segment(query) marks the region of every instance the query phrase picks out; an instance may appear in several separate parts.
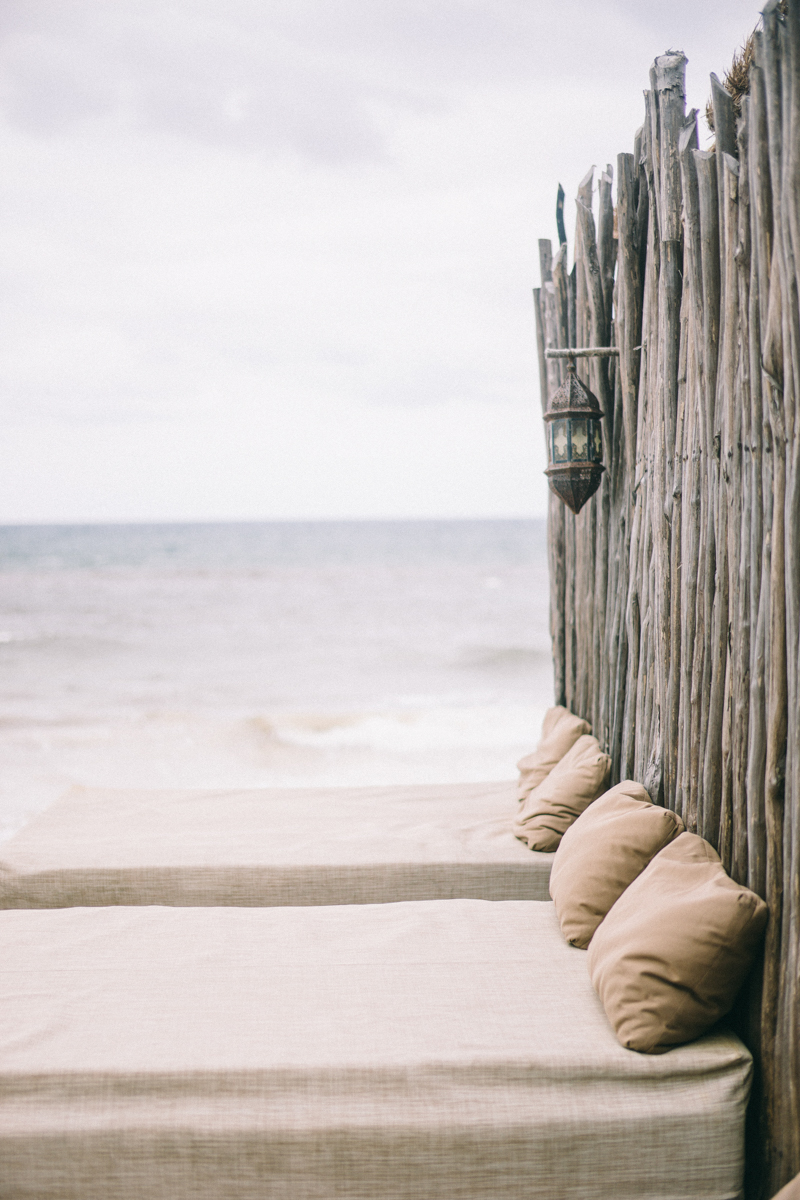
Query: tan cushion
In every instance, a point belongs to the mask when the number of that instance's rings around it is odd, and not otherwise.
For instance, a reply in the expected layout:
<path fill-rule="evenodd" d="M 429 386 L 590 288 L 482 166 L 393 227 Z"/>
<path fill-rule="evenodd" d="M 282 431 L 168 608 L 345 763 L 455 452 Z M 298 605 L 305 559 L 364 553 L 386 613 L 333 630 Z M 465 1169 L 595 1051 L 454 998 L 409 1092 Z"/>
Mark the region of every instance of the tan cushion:
<path fill-rule="evenodd" d="M 572 747 L 581 735 L 591 734 L 591 727 L 587 722 L 571 713 L 563 706 L 557 706 L 547 710 L 543 723 L 541 739 L 535 751 L 521 759 L 517 766 L 520 771 L 518 797 L 520 801 L 524 800 L 536 786 L 541 783 L 555 766 Z"/>
<path fill-rule="evenodd" d="M 550 891 L 564 936 L 572 944 L 585 949 L 596 929 L 618 898 L 660 850 L 685 830 L 683 823 L 674 812 L 653 804 L 642 785 L 626 779 L 595 800 L 565 833 L 555 855 L 550 878 Z"/>
<path fill-rule="evenodd" d="M 547 901 L 552 855 L 533 855 L 513 837 L 509 820 L 516 811 L 515 781 L 428 785 L 421 784 L 320 788 L 150 790 L 74 788 L 0 848 L 0 909 L 113 905 L 244 906 L 357 904 L 472 896 L 493 901 L 523 899 Z"/>
<path fill-rule="evenodd" d="M 539 851 L 555 851 L 565 831 L 605 788 L 610 770 L 611 759 L 601 751 L 598 740 L 589 734 L 581 736 L 538 786 L 534 788 L 519 809 L 514 826 L 516 836 L 527 843 L 529 849 Z"/>
<path fill-rule="evenodd" d="M 658 1053 L 697 1037 L 728 1012 L 751 965 L 767 921 L 768 907 L 756 894 L 729 878 L 712 846 L 696 835 L 684 832 L 658 854 L 621 895 L 595 933 L 587 953 L 590 977 L 622 1046 L 647 1053 Z"/>
<path fill-rule="evenodd" d="M 525 1200 L 712 1200 L 741 1196 L 745 1114 L 753 1059 L 736 1036 L 725 1030 L 647 1062 L 619 1047 L 587 975 L 585 955 L 563 942 L 552 903 L 449 900 L 392 904 L 265 908 L 119 907 L 8 911 L 0 914 L 0 1195 L 5 1200 Z"/>
<path fill-rule="evenodd" d="M 779 1191 L 773 1198 L 773 1200 L 800 1200 L 800 1173 Z"/>

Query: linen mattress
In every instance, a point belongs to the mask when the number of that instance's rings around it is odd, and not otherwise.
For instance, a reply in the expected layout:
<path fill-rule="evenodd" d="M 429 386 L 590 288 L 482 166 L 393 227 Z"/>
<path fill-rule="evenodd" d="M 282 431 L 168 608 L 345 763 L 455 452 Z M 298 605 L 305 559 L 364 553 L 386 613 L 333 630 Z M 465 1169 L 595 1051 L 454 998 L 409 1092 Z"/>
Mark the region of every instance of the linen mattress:
<path fill-rule="evenodd" d="M 585 953 L 563 942 L 551 903 L 454 900 L 304 908 L 123 908 L 10 911 L 0 914 L 0 1192 L 5 1200 L 377 1200 L 728 1200 L 741 1194 L 744 1114 L 751 1074 L 751 1057 L 735 1035 L 722 1030 L 660 1056 L 643 1056 L 619 1046 L 588 980 Z"/>
<path fill-rule="evenodd" d="M 236 906 L 317 905 L 467 897 L 494 900 L 547 900 L 552 855 L 532 852 L 513 836 L 512 823 L 518 807 L 514 782 L 468 784 L 220 791 L 153 791 L 74 788 L 0 848 L 0 908 L 119 905 Z"/>

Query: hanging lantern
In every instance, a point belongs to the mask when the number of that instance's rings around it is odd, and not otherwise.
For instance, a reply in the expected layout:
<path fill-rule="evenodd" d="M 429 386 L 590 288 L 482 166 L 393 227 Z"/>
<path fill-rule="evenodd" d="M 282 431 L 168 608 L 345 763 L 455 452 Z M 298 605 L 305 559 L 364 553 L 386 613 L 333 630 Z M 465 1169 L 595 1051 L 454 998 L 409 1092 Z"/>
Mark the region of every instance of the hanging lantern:
<path fill-rule="evenodd" d="M 547 442 L 548 466 L 546 471 L 551 489 L 576 515 L 599 487 L 604 467 L 602 461 L 603 440 L 600 420 L 604 415 L 597 399 L 576 376 L 574 358 L 569 358 L 566 378 L 550 399 L 544 417 L 547 427 Z"/>

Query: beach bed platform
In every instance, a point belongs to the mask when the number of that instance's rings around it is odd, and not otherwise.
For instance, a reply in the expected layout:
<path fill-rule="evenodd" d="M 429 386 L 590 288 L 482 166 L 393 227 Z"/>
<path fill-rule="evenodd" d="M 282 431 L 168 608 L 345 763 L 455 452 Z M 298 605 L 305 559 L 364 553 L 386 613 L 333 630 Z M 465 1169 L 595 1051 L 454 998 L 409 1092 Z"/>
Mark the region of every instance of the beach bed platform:
<path fill-rule="evenodd" d="M 514 781 L 374 787 L 156 791 L 74 788 L 0 848 L 0 908 L 24 908 L 119 905 L 256 906 L 359 904 L 428 899 L 547 900 L 552 854 L 533 852 L 513 836 L 512 824 L 518 808 Z"/>
<path fill-rule="evenodd" d="M 564 943 L 551 903 L 453 900 L 302 908 L 111 907 L 8 911 L 0 914 L 0 1156 L 3 1200 L 521 1200 L 732 1200 L 742 1188 L 744 1121 L 751 1074 L 751 1056 L 735 1035 L 722 1029 L 657 1057 L 622 1049 L 589 982 L 585 953 Z"/>

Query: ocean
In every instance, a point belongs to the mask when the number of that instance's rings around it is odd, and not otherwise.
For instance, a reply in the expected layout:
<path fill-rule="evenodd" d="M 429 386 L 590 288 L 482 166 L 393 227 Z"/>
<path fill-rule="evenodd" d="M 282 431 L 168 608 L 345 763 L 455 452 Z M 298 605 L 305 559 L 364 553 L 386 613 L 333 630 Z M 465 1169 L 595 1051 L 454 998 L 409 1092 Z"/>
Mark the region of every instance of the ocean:
<path fill-rule="evenodd" d="M 548 623 L 548 585 L 544 521 L 528 520 L 366 521 L 0 527 L 0 838 L 9 836 L 72 784 L 137 788 L 343 785 L 513 778 L 517 758 L 534 747 L 553 690 Z"/>

